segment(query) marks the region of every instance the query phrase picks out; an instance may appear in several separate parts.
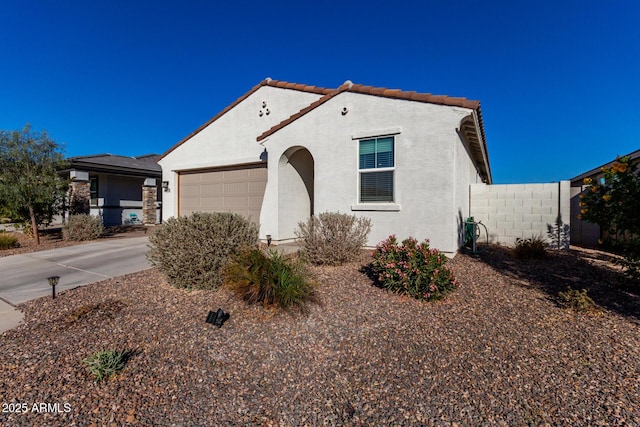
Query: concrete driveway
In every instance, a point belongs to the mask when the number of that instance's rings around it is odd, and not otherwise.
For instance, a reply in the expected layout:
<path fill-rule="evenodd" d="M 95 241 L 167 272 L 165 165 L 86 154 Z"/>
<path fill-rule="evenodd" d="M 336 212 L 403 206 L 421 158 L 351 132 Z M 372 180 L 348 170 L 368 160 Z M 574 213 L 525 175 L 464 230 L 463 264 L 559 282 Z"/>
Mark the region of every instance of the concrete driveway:
<path fill-rule="evenodd" d="M 109 278 L 143 270 L 151 267 L 146 258 L 148 236 L 132 238 L 110 239 L 95 243 L 85 244 L 26 254 L 0 257 L 0 332 L 16 326 L 15 319 L 17 315 L 7 303 L 14 305 L 44 296 L 51 295 L 51 288 L 46 278 L 50 276 L 60 276 L 59 283 L 56 287 L 56 293 Z"/>

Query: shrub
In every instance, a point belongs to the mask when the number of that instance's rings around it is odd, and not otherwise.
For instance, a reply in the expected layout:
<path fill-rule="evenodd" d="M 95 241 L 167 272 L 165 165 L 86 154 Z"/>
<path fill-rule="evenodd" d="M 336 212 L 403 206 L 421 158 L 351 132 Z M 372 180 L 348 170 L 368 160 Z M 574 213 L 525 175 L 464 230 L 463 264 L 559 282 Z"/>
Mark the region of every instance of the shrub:
<path fill-rule="evenodd" d="M 594 303 L 592 299 L 587 295 L 587 289 L 582 289 L 581 291 L 570 289 L 572 288 L 568 287 L 566 292 L 559 292 L 559 303 L 562 307 L 574 310 L 578 312 L 587 312 L 591 311 L 594 307 Z"/>
<path fill-rule="evenodd" d="M 63 239 L 70 241 L 83 241 L 97 239 L 103 234 L 104 230 L 101 218 L 98 216 L 94 216 L 86 214 L 79 215 L 70 215 L 67 221 L 63 228 Z"/>
<path fill-rule="evenodd" d="M 620 265 L 624 268 L 624 272 L 630 289 L 640 290 L 640 237 L 637 237 L 628 241 L 623 243 L 623 259 L 617 262 Z"/>
<path fill-rule="evenodd" d="M 418 299 L 429 300 L 442 299 L 445 295 L 458 287 L 452 271 L 446 267 L 446 257 L 436 249 L 430 249 L 428 240 L 418 244 L 417 240 L 411 237 L 404 240 L 400 246 L 397 242 L 396 238 L 393 234 L 386 240 L 378 244 L 373 254 L 373 260 L 370 265 L 371 271 L 378 284 L 392 291 L 410 295 Z"/>
<path fill-rule="evenodd" d="M 259 303 L 266 305 L 275 305 L 285 309 L 297 309 L 303 312 L 307 311 L 307 303 L 315 301 L 314 288 L 304 264 L 301 259 L 293 261 L 280 254 L 276 249 L 266 253 L 256 248 L 248 249 L 233 257 L 233 262 L 229 264 L 225 270 L 225 285 L 250 304 Z"/>
<path fill-rule="evenodd" d="M 302 244 L 301 255 L 313 264 L 339 265 L 358 259 L 361 250 L 367 242 L 367 237 L 371 229 L 371 219 L 331 212 L 326 212 L 309 218 L 307 222 L 300 222 L 295 232 L 298 242 Z"/>
<path fill-rule="evenodd" d="M 525 259 L 539 259 L 544 258 L 547 254 L 545 240 L 539 235 L 527 239 L 520 238 L 516 239 L 515 246 L 513 250 L 514 255 L 518 258 Z"/>
<path fill-rule="evenodd" d="M 19 246 L 18 239 L 14 236 L 10 234 L 4 233 L 0 233 L 0 250 L 2 250 L 14 248 Z"/>
<path fill-rule="evenodd" d="M 129 352 L 123 351 L 109 350 L 107 351 L 103 350 L 94 353 L 88 358 L 84 360 L 90 373 L 94 375 L 96 381 L 101 381 L 108 378 L 113 374 L 123 369 L 128 357 Z"/>
<path fill-rule="evenodd" d="M 150 248 L 146 257 L 166 276 L 169 283 L 176 288 L 195 289 L 216 289 L 222 282 L 222 273 L 231 256 L 246 246 L 257 245 L 258 237 L 258 228 L 242 215 L 231 213 L 205 213 L 197 212 L 187 217 L 171 218 L 158 226 L 150 236 Z"/>

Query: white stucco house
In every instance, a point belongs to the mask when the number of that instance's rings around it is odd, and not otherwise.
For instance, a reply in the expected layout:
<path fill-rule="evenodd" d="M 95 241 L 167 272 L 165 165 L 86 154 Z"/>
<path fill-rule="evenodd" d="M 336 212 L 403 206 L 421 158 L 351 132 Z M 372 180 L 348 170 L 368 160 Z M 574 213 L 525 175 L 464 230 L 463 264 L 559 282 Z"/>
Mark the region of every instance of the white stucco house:
<path fill-rule="evenodd" d="M 420 240 L 429 238 L 433 246 L 447 253 L 455 253 L 461 245 L 462 222 L 469 214 L 470 183 L 491 183 L 491 173 L 479 101 L 360 85 L 347 81 L 335 90 L 266 79 L 163 154 L 159 160 L 163 173 L 163 218 L 188 215 L 196 211 L 230 211 L 242 213 L 259 224 L 261 240 L 270 235 L 275 244 L 292 240 L 298 223 L 311 215 L 327 211 L 348 213 L 370 218 L 373 225 L 368 244 L 373 246 L 393 233 L 401 239 L 412 235 Z"/>

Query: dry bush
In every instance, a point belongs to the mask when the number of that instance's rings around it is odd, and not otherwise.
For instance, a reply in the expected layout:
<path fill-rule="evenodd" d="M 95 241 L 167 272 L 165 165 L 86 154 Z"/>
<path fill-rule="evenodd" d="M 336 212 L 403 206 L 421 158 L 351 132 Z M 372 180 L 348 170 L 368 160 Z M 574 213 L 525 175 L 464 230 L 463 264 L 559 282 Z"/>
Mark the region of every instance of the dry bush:
<path fill-rule="evenodd" d="M 104 233 L 104 228 L 100 217 L 86 214 L 81 214 L 79 215 L 71 215 L 68 219 L 62 231 L 64 240 L 73 241 L 80 241 L 93 240 L 98 238 Z"/>
<path fill-rule="evenodd" d="M 561 306 L 579 312 L 585 313 L 593 310 L 595 305 L 593 300 L 587 295 L 587 289 L 575 290 L 568 287 L 566 292 L 559 292 L 558 297 L 558 301 Z"/>
<path fill-rule="evenodd" d="M 238 214 L 230 213 L 205 213 L 197 212 L 187 217 L 170 218 L 156 228 L 149 238 L 150 248 L 146 257 L 167 277 L 168 283 L 177 288 L 192 289 L 216 289 L 222 282 L 222 270 L 228 262 L 231 256 L 247 246 L 257 245 L 258 237 L 258 228 L 246 218 Z"/>
<path fill-rule="evenodd" d="M 368 235 L 371 229 L 371 219 L 351 215 L 331 212 L 326 212 L 309 218 L 308 222 L 300 222 L 295 233 L 301 246 L 301 255 L 311 263 L 319 265 L 340 265 L 358 259 L 361 250 L 366 244 Z"/>
<path fill-rule="evenodd" d="M 546 257 L 547 253 L 546 248 L 546 242 L 542 236 L 539 235 L 524 239 L 520 238 L 516 239 L 516 243 L 513 252 L 517 258 L 526 259 L 540 259 Z"/>
<path fill-rule="evenodd" d="M 10 234 L 2 232 L 0 234 L 0 250 L 9 249 L 11 249 L 19 246 L 18 239 L 14 236 Z"/>

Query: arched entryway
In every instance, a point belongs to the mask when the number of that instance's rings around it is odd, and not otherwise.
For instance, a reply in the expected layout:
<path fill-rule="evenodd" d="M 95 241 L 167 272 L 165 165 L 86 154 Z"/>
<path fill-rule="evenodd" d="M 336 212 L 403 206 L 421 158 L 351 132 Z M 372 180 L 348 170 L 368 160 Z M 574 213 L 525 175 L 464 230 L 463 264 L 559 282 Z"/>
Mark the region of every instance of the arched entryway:
<path fill-rule="evenodd" d="M 278 168 L 278 226 L 280 233 L 280 240 L 291 239 L 295 237 L 294 232 L 299 221 L 306 221 L 314 212 L 314 160 L 310 152 L 302 146 L 294 146 L 286 150 L 279 159 Z"/>

